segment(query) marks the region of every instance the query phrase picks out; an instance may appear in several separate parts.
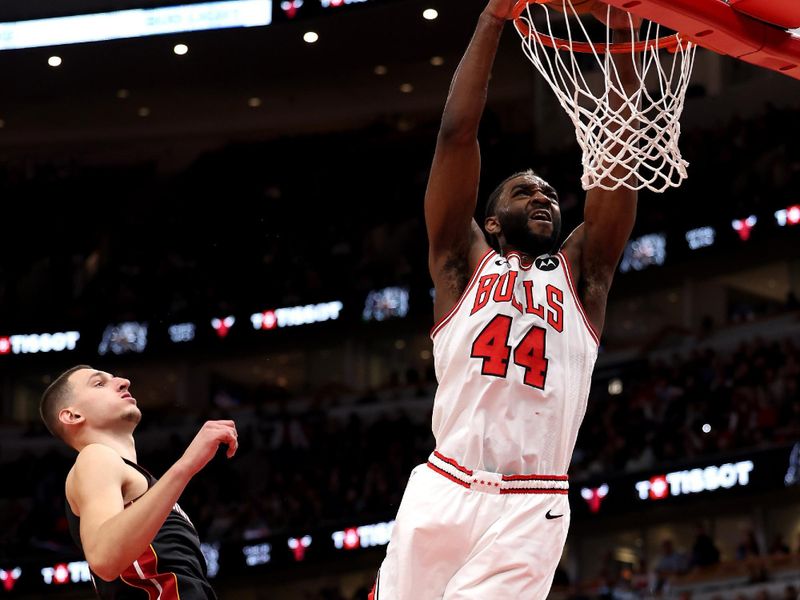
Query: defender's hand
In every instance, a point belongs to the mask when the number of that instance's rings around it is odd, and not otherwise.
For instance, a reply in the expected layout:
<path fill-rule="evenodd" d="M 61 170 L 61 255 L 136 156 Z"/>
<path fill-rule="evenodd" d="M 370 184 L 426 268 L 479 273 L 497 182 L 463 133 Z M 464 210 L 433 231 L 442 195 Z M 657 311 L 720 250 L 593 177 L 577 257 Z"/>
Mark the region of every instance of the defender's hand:
<path fill-rule="evenodd" d="M 516 0 L 490 0 L 484 12 L 500 20 L 507 20 L 512 18 L 513 14 L 513 10 L 516 4 Z"/>
<path fill-rule="evenodd" d="M 225 443 L 228 447 L 226 454 L 229 459 L 234 455 L 238 447 L 237 433 L 235 423 L 229 420 L 222 421 L 207 421 L 187 448 L 180 460 L 193 475 L 199 472 L 215 455 L 220 445 Z"/>
<path fill-rule="evenodd" d="M 631 31 L 631 20 L 634 32 L 638 32 L 641 26 L 643 19 L 640 17 L 617 8 L 606 4 L 599 0 L 592 9 L 592 15 L 612 30 L 617 31 Z"/>

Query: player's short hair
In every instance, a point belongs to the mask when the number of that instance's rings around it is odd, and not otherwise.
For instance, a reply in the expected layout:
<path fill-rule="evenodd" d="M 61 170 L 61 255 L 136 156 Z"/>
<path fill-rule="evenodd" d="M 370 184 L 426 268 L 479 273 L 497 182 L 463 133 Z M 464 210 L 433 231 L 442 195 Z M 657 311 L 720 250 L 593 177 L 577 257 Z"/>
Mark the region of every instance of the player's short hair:
<path fill-rule="evenodd" d="M 497 204 L 507 183 L 516 178 L 522 176 L 530 176 L 537 177 L 538 175 L 531 169 L 526 169 L 515 173 L 503 180 L 490 195 L 487 201 L 485 213 L 485 219 L 491 216 L 495 216 Z"/>
<path fill-rule="evenodd" d="M 64 440 L 64 430 L 62 425 L 59 420 L 58 415 L 60 411 L 68 402 L 72 392 L 72 388 L 69 377 L 77 371 L 87 369 L 93 370 L 92 366 L 84 365 L 77 365 L 65 371 L 56 378 L 47 388 L 41 397 L 40 406 L 40 415 L 49 432 L 54 436 L 60 439 Z"/>

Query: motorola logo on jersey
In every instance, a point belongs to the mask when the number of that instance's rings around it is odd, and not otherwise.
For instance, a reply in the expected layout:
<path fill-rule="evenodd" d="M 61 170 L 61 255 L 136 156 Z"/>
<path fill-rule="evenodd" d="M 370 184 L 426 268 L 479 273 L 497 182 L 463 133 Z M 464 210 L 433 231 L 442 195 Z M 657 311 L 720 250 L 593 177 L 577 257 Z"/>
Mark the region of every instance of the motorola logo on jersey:
<path fill-rule="evenodd" d="M 684 495 L 732 488 L 738 486 L 747 486 L 750 482 L 750 475 L 754 468 L 754 463 L 749 460 L 732 463 L 727 463 L 720 466 L 713 466 L 673 472 L 662 475 L 655 475 L 648 480 L 636 482 L 635 487 L 641 500 L 657 500 Z"/>
<path fill-rule="evenodd" d="M 581 491 L 581 496 L 587 503 L 591 512 L 596 514 L 600 511 L 601 504 L 603 500 L 609 493 L 609 488 L 608 484 L 602 484 L 601 486 L 594 488 L 583 487 Z"/>
<path fill-rule="evenodd" d="M 30 354 L 69 351 L 75 350 L 77 343 L 80 338 L 80 333 L 76 331 L 36 334 L 25 334 L 0 337 L 0 355 L 7 354 Z"/>
<path fill-rule="evenodd" d="M 555 270 L 560 265 L 558 257 L 552 256 L 543 256 L 535 259 L 534 263 L 537 269 L 547 272 Z"/>

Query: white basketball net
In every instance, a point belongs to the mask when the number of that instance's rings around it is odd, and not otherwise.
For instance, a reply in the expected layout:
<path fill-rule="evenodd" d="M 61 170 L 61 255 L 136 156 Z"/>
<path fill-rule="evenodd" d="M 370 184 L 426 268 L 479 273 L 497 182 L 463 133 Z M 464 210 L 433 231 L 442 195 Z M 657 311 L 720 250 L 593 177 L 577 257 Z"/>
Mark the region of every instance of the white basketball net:
<path fill-rule="evenodd" d="M 591 42 L 585 26 L 573 8 L 571 0 L 562 0 L 565 14 L 553 20 L 547 5 L 530 3 L 520 17 L 530 30 L 528 35 L 519 31 L 524 52 L 553 90 L 575 127 L 577 140 L 582 150 L 582 186 L 586 190 L 598 187 L 612 191 L 623 186 L 635 190 L 646 188 L 658 193 L 679 185 L 687 176 L 687 162 L 682 158 L 678 144 L 681 131 L 680 121 L 697 47 L 690 42 L 681 42 L 674 52 L 659 49 L 652 44 L 642 51 L 615 55 L 592 48 L 591 53 L 581 54 L 573 50 L 573 42 Z M 546 46 L 536 34 L 532 6 L 546 24 L 546 32 L 540 29 L 539 34 L 554 40 L 553 24 L 557 20 L 568 32 L 561 37 L 570 43 L 555 50 Z M 615 61 L 633 61 L 639 85 L 637 89 L 625 91 Z M 642 41 L 658 39 L 661 35 L 661 26 L 648 21 L 640 33 Z M 605 82 L 592 81 L 586 65 L 587 61 L 597 64 Z M 602 45 L 607 51 L 612 43 L 612 32 L 606 27 L 606 39 Z M 632 34 L 633 22 L 629 15 Z M 652 83 L 652 92 L 646 87 Z"/>

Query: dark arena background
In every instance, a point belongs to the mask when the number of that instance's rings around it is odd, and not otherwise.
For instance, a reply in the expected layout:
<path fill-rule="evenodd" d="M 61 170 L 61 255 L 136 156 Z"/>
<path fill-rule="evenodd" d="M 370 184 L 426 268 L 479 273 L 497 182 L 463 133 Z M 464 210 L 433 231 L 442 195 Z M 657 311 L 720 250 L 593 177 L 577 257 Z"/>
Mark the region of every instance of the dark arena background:
<path fill-rule="evenodd" d="M 64 514 L 64 478 L 75 456 L 47 434 L 38 417 L 39 396 L 55 375 L 81 362 L 129 378 L 144 416 L 136 433 L 139 462 L 159 476 L 175 461 L 205 419 L 232 418 L 238 425 L 241 447 L 233 461 L 219 456 L 193 479 L 180 501 L 199 531 L 211 580 L 221 599 L 365 600 L 384 554 L 408 474 L 435 447 L 429 423 L 436 384 L 431 346 L 432 298 L 422 200 L 448 84 L 485 3 L 473 0 L 255 0 L 264 22 L 230 29 L 222 7 L 192 13 L 204 31 L 163 33 L 150 21 L 139 38 L 111 39 L 88 20 L 59 25 L 18 36 L 22 21 L 177 5 L 177 0 L 3 0 L 0 9 L 0 190 L 4 238 L 0 278 L 0 598 L 94 598 L 87 564 L 70 539 Z M 701 50 L 686 103 L 681 144 L 691 168 L 684 186 L 661 195 L 641 193 L 637 224 L 615 279 L 588 409 L 570 469 L 571 531 L 550 598 L 675 598 L 755 600 L 797 599 L 800 577 L 800 97 L 795 79 Z M 490 190 L 513 171 L 531 166 L 560 190 L 565 232 L 582 221 L 580 157 L 571 123 L 521 53 L 510 25 L 501 43 L 480 135 L 483 159 L 479 212 Z M 67 45 L 68 31 L 89 41 Z"/>

